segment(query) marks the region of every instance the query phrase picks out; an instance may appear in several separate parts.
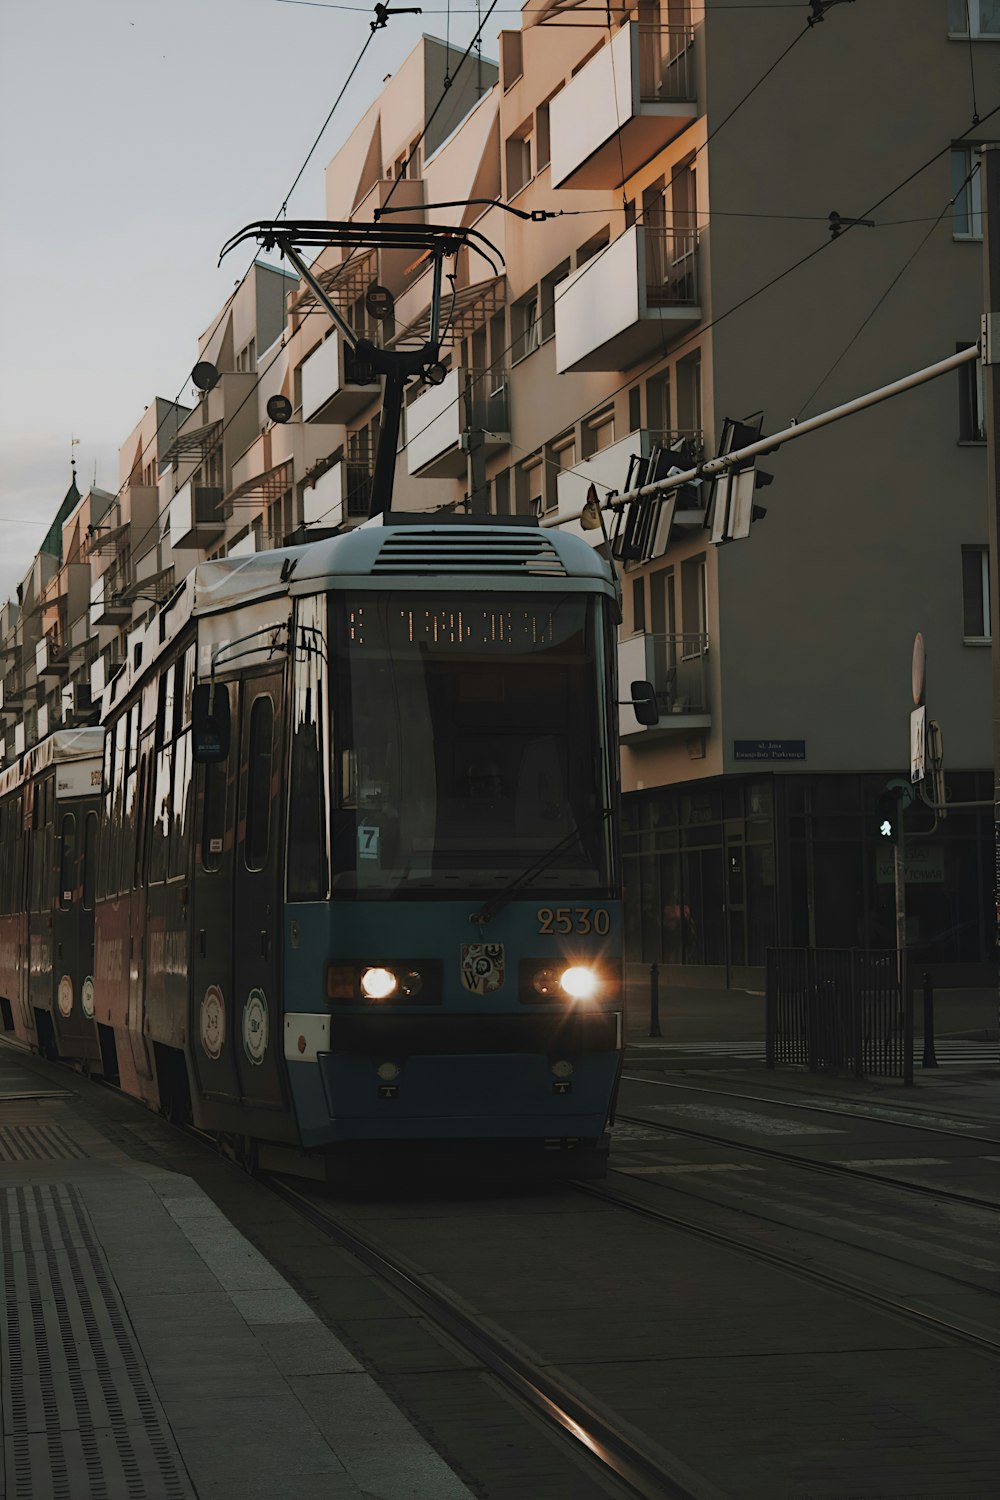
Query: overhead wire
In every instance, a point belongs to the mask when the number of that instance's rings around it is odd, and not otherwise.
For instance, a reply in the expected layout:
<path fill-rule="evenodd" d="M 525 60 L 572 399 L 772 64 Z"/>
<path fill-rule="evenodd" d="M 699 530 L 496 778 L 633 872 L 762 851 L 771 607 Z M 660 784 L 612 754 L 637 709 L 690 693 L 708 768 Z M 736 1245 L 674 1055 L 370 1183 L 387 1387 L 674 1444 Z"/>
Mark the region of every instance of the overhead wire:
<path fill-rule="evenodd" d="M 801 405 L 796 415 L 795 421 L 800 421 L 812 402 L 848 353 L 927 243 L 974 174 L 971 170 L 955 195 L 947 200 L 940 212 L 870 310 L 854 333 Z"/>
<path fill-rule="evenodd" d="M 375 29 L 370 29 L 365 41 L 320 130 L 283 199 L 279 215 L 284 211 L 303 174 L 375 35 Z M 205 349 L 209 347 L 239 292 L 259 259 L 256 251 L 242 276 L 228 296 L 205 339 Z M 181 405 L 181 398 L 190 382 L 188 376 L 139 453 L 138 462 L 142 463 L 155 446 L 170 412 Z M 263 371 L 259 371 L 256 380 L 237 407 L 220 429 L 219 440 L 255 392 L 263 375 L 267 373 L 280 356 L 285 342 L 283 337 L 279 349 Z M 172 501 L 172 496 L 140 535 L 131 541 L 133 554 L 149 536 L 160 527 Z M 112 496 L 109 506 L 119 500 L 131 481 L 127 478 Z"/>

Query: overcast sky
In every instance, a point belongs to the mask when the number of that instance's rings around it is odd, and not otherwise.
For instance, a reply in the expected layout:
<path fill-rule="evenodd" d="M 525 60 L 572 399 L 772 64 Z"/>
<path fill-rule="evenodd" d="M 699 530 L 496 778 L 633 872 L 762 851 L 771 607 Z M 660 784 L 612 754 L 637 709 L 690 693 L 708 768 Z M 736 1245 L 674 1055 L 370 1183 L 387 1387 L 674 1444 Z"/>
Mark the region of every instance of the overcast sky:
<path fill-rule="evenodd" d="M 196 359 L 196 341 L 247 266 L 244 247 L 216 269 L 219 248 L 231 233 L 254 219 L 274 217 L 369 32 L 373 9 L 345 0 L 343 9 L 266 0 L 30 0 L 0 7 L 0 199 L 5 209 L 0 244 L 0 600 L 8 597 L 27 569 L 69 484 L 72 436 L 81 492 L 93 483 L 117 490 L 117 451 L 154 396 L 177 397 Z M 291 216 L 323 217 L 323 168 L 382 85 L 425 32 L 445 36 L 446 17 L 432 0 L 422 16 L 397 16 L 377 34 L 290 202 Z M 467 9 L 450 17 L 450 38 L 464 47 L 475 30 L 474 0 L 454 0 Z M 499 27 L 517 24 L 510 12 L 491 18 L 483 51 L 494 58 Z"/>

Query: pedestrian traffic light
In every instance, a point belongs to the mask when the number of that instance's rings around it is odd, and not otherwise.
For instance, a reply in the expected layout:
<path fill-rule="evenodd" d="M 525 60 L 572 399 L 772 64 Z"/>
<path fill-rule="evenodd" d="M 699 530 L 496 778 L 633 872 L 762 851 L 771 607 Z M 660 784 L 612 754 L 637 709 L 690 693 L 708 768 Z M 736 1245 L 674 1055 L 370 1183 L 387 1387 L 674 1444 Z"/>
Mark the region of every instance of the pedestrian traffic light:
<path fill-rule="evenodd" d="M 877 799 L 876 808 L 877 831 L 879 838 L 895 844 L 899 840 L 900 802 L 897 796 L 890 792 L 882 792 Z"/>

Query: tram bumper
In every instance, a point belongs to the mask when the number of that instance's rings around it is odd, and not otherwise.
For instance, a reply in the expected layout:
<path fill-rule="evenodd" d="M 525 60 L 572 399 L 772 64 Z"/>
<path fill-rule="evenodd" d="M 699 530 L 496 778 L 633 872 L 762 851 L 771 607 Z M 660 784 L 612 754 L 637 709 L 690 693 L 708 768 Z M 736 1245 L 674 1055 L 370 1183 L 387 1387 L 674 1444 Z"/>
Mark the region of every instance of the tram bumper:
<path fill-rule="evenodd" d="M 565 1143 L 598 1140 L 604 1133 L 621 1057 L 621 1018 L 618 1012 L 594 1011 L 558 1015 L 438 1016 L 367 1015 L 335 1018 L 327 1050 L 316 1049 L 309 1062 L 289 1068 L 303 1146 L 319 1146 L 341 1142 L 438 1141 L 488 1141 Z"/>

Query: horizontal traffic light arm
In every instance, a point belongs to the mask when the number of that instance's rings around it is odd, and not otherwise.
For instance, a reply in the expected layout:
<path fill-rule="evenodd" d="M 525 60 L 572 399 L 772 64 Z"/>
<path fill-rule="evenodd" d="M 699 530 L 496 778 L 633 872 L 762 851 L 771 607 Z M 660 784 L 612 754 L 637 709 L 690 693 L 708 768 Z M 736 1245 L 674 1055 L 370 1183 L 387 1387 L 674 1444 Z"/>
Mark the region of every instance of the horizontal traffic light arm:
<path fill-rule="evenodd" d="M 619 509 L 632 503 L 662 498 L 665 493 L 698 479 L 708 478 L 730 469 L 746 467 L 757 457 L 772 452 L 781 445 L 941 376 L 980 356 L 979 342 L 921 370 L 909 374 L 894 382 L 727 454 L 707 460 L 696 467 L 621 494 L 610 494 L 604 502 L 604 508 Z M 558 517 L 560 523 L 572 518 Z"/>

